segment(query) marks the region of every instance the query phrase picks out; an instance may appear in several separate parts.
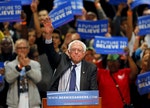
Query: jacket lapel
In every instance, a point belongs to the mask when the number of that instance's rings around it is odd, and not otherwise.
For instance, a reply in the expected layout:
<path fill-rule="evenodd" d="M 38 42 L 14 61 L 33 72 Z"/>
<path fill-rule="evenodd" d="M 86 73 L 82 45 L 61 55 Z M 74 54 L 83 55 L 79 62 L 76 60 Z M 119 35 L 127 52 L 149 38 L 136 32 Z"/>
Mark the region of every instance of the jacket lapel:
<path fill-rule="evenodd" d="M 84 88 L 86 84 L 86 74 L 87 70 L 86 69 L 86 65 L 84 61 L 82 61 L 81 68 L 81 73 L 80 86 L 80 90 L 84 90 Z"/>
<path fill-rule="evenodd" d="M 53 74 L 51 85 L 53 85 L 53 83 L 63 75 L 67 70 L 68 69 L 71 67 L 71 62 L 69 62 L 64 65 L 62 65 L 58 66 L 56 72 L 54 72 L 54 76 Z M 62 66 L 63 66 L 63 67 L 62 68 Z"/>

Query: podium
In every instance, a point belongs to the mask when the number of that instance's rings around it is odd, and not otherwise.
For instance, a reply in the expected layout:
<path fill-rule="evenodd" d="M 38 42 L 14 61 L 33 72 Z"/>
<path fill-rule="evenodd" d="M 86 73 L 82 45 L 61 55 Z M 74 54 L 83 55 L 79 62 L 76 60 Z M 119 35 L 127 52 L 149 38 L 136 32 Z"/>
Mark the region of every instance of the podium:
<path fill-rule="evenodd" d="M 42 101 L 42 108 L 102 108 L 101 104 L 102 100 L 101 102 L 101 96 L 99 99 L 99 104 L 95 105 L 76 105 L 72 106 L 74 105 L 70 106 L 71 105 L 63 106 L 48 106 L 47 103 L 47 98 L 43 98 Z"/>

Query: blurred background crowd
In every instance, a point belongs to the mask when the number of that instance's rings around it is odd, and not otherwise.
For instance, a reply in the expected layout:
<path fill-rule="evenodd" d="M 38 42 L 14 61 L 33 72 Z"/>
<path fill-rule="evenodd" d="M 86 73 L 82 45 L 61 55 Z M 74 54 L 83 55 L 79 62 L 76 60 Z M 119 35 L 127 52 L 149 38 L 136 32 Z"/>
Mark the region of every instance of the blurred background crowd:
<path fill-rule="evenodd" d="M 110 101 L 114 99 L 110 105 L 119 100 L 122 100 L 118 93 L 113 91 L 115 88 L 111 89 L 107 87 L 106 88 L 103 86 L 110 86 L 109 81 L 106 77 L 111 77 L 106 75 L 105 74 L 107 69 L 112 72 L 118 72 L 120 76 L 120 74 L 125 72 L 128 77 L 126 77 L 125 81 L 119 82 L 121 91 L 123 91 L 123 96 L 128 104 L 131 103 L 134 105 L 134 108 L 150 108 L 150 95 L 146 94 L 141 96 L 137 91 L 137 87 L 135 83 L 137 75 L 146 72 L 150 70 L 150 35 L 139 36 L 138 33 L 139 31 L 137 23 L 137 18 L 140 16 L 150 15 L 150 8 L 148 4 L 141 5 L 137 7 L 132 10 L 130 7 L 130 3 L 132 3 L 132 0 L 130 0 L 126 3 L 121 3 L 115 6 L 110 4 L 104 0 L 96 0 L 93 2 L 85 1 L 83 2 L 84 6 L 82 10 L 82 15 L 75 16 L 74 20 L 58 28 L 53 30 L 52 35 L 52 39 L 55 50 L 58 54 L 67 53 L 68 44 L 74 40 L 80 40 L 85 43 L 87 48 L 85 53 L 84 60 L 91 63 L 96 65 L 98 72 L 97 76 L 99 95 L 103 97 L 106 101 L 102 101 L 105 106 L 101 108 L 122 108 L 120 107 L 110 107 L 106 105 Z M 34 0 L 30 6 L 23 6 L 21 14 L 22 22 L 0 22 L 0 61 L 3 62 L 10 61 L 14 60 L 17 55 L 15 49 L 15 44 L 18 39 L 24 39 L 28 41 L 30 48 L 30 50 L 27 56 L 31 59 L 39 62 L 41 66 L 42 76 L 42 80 L 37 85 L 38 89 L 40 93 L 41 99 L 46 97 L 46 91 L 50 90 L 49 86 L 51 82 L 51 78 L 53 75 L 56 68 L 52 68 L 54 64 L 50 63 L 49 59 L 47 58 L 45 49 L 43 42 L 45 38 L 46 34 L 44 28 L 43 21 L 48 18 L 48 14 L 53 8 L 53 0 L 42 0 L 38 1 Z M 93 43 L 94 39 L 82 39 L 79 34 L 76 30 L 76 19 L 85 20 L 89 20 L 93 21 L 105 19 L 109 20 L 108 28 L 108 32 L 104 35 L 107 37 L 120 36 L 128 38 L 128 49 L 124 49 L 126 53 L 127 51 L 127 55 L 105 55 L 96 53 L 93 47 Z M 1 84 L 0 99 L 0 108 L 6 108 L 6 101 L 9 84 L 5 80 L 5 84 Z M 5 75 L 4 71 L 1 75 Z M 119 75 L 117 73 L 116 77 Z M 119 97 L 119 99 L 114 97 Z"/>

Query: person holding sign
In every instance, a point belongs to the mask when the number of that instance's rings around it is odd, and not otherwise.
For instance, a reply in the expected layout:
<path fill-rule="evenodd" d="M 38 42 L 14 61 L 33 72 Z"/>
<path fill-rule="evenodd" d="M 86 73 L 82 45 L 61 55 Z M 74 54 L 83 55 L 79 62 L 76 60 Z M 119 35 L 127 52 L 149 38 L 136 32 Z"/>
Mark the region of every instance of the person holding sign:
<path fill-rule="evenodd" d="M 135 80 L 137 73 L 138 75 L 138 70 L 136 65 L 133 60 L 129 55 L 129 50 L 127 47 L 126 52 L 126 57 L 129 64 L 129 68 L 120 68 L 120 55 L 116 54 L 109 54 L 107 57 L 107 63 L 108 69 L 99 69 L 97 77 L 98 81 L 99 92 L 99 96 L 102 97 L 102 108 L 126 108 L 125 105 L 129 105 L 130 103 L 130 87 L 129 89 L 130 81 L 131 81 Z"/>
<path fill-rule="evenodd" d="M 150 49 L 148 52 L 148 48 L 147 50 L 144 54 L 142 58 L 141 69 L 140 73 L 137 78 L 137 81 L 141 81 L 142 81 L 141 83 L 140 82 L 137 84 L 138 88 L 138 91 L 140 94 L 139 100 L 140 104 L 140 108 L 150 108 L 150 93 L 148 93 L 149 91 L 149 85 L 146 85 L 149 80 L 148 81 L 149 77 L 149 74 L 148 74 L 150 70 L 150 51 L 149 53 Z M 145 80 L 143 80 L 143 82 L 142 80 L 140 77 L 142 77 L 144 79 L 145 77 Z M 142 91 L 143 90 L 145 91 Z"/>
<path fill-rule="evenodd" d="M 73 41 L 69 43 L 67 52 L 69 53 L 67 55 L 66 53 L 58 54 L 54 49 L 54 48 L 52 40 L 52 36 L 53 28 L 50 19 L 46 19 L 44 23 L 46 35 L 45 36 L 45 42 L 46 52 L 51 64 L 53 64 L 54 68 L 56 69 L 54 73 L 50 87 L 50 90 L 53 91 L 68 91 L 73 90 L 77 91 L 86 90 L 97 90 L 97 83 L 96 79 L 97 69 L 96 65 L 93 64 L 85 61 L 84 59 L 86 48 L 85 44 L 79 40 L 73 40 Z M 72 81 L 72 77 L 74 80 L 74 84 L 70 84 Z M 71 72 L 75 72 L 73 73 L 76 74 L 76 78 L 74 74 L 74 78 L 73 76 Z M 74 85 L 74 87 L 70 86 L 73 85 Z M 74 89 L 71 89 L 72 88 Z"/>
<path fill-rule="evenodd" d="M 104 11 L 102 7 L 100 2 L 102 1 L 99 0 L 94 0 L 94 4 L 98 14 L 97 13 L 98 17 L 99 20 L 103 19 L 107 19 L 107 16 Z"/>
<path fill-rule="evenodd" d="M 39 0 L 33 0 L 30 6 L 31 8 L 31 10 L 33 14 L 33 20 L 35 29 L 37 33 L 37 38 L 41 37 L 42 33 L 42 21 L 48 17 L 48 11 L 45 9 L 40 9 L 42 10 L 38 11 Z"/>
<path fill-rule="evenodd" d="M 147 44 L 149 48 L 150 46 L 150 34 L 147 32 L 145 31 L 149 31 L 149 27 L 147 28 L 146 26 L 145 29 L 143 32 L 147 33 L 144 35 L 144 40 Z M 147 16 L 149 16 L 150 15 L 150 11 L 149 7 L 148 7 L 144 9 L 143 12 L 142 17 Z M 149 25 L 149 19 L 148 17 L 146 21 L 146 19 L 142 20 L 145 21 L 145 25 Z M 140 29 L 142 28 L 138 28 Z M 142 24 L 143 24 L 143 23 L 142 22 Z M 140 30 L 140 31 L 141 31 L 142 30 Z"/>
<path fill-rule="evenodd" d="M 132 0 L 127 0 L 128 3 L 121 3 L 118 5 L 118 9 L 116 13 L 116 15 L 113 19 L 113 34 L 114 36 L 118 36 L 127 37 L 128 39 L 128 46 L 130 50 L 130 56 L 132 56 L 134 50 L 132 49 L 134 49 L 135 39 L 135 35 L 133 31 L 133 14 L 134 14 L 131 9 L 130 7 L 130 3 L 132 3 Z M 127 12 L 127 16 L 122 16 L 122 11 L 126 8 L 128 9 Z"/>

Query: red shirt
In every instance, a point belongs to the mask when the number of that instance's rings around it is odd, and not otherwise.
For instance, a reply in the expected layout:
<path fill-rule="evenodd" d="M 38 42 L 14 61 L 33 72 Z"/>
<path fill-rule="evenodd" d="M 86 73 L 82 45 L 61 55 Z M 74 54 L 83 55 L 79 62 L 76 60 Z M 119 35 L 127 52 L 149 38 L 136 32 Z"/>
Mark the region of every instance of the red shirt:
<path fill-rule="evenodd" d="M 99 69 L 97 79 L 98 79 L 98 83 L 99 93 L 100 97 L 102 97 L 102 108 L 123 108 L 123 103 L 121 97 L 117 88 L 116 89 L 116 85 L 113 80 L 111 76 L 110 77 L 110 73 L 109 70 L 101 69 Z M 127 104 L 128 103 L 129 105 L 130 101 L 130 96 L 129 81 L 129 77 L 130 69 L 128 68 L 124 68 L 113 74 L 113 76 L 118 84 L 122 94 Z"/>

